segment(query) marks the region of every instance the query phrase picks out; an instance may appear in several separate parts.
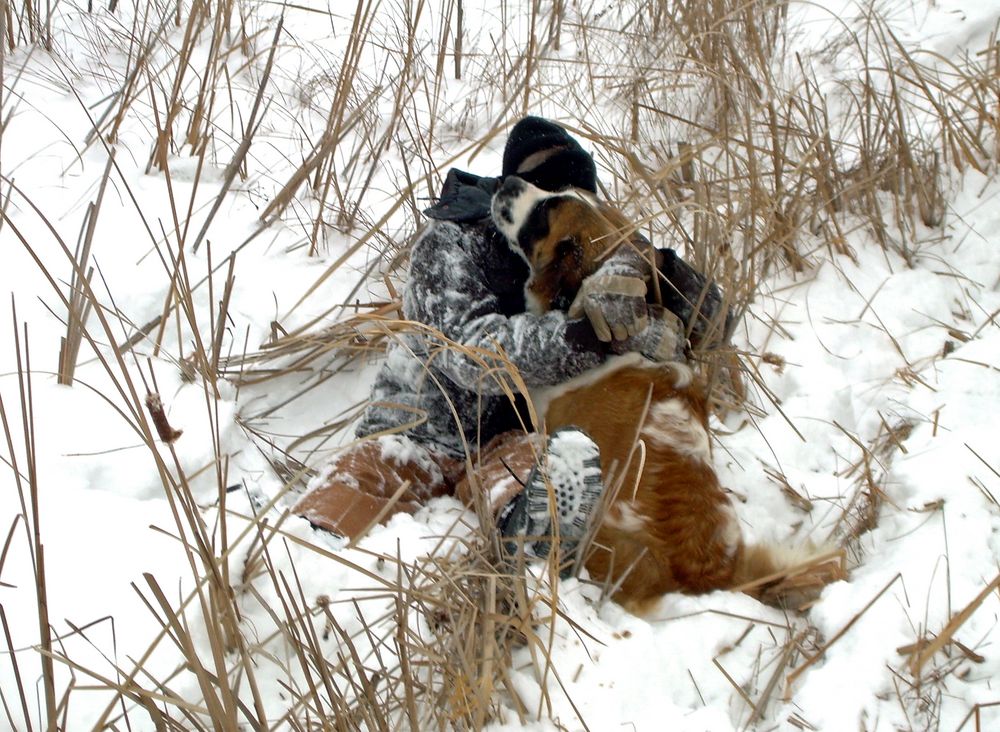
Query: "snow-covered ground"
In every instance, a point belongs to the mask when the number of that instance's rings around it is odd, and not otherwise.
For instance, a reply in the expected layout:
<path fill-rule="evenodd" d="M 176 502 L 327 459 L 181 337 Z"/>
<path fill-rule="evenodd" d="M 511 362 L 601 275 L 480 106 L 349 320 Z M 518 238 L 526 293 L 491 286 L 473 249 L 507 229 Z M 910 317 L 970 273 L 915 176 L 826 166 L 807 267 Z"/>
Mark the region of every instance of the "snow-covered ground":
<path fill-rule="evenodd" d="M 257 350 L 274 332 L 352 314 L 339 306 L 383 300 L 392 286 L 379 273 L 413 225 L 435 168 L 456 166 L 486 174 L 499 170 L 504 135 L 489 132 L 518 118 L 518 105 L 502 106 L 510 56 L 532 31 L 529 1 L 465 9 L 467 67 L 462 81 L 436 72 L 441 18 L 450 4 L 391 3 L 374 12 L 372 39 L 361 51 L 352 104 L 359 110 L 335 158 L 346 201 L 360 204 L 351 227 L 328 215 L 312 256 L 314 204 L 304 191 L 265 229 L 258 219 L 323 133 L 350 40 L 355 3 L 312 2 L 287 6 L 261 119 L 245 162 L 195 253 L 190 244 L 208 217 L 244 133 L 271 46 L 279 5 L 246 3 L 248 63 L 235 33 L 213 115 L 213 135 L 201 174 L 189 147 L 178 142 L 169 155 L 170 175 L 147 167 L 185 30 L 167 23 L 112 146 L 87 134 L 106 109 L 114 115 L 137 50 L 130 37 L 154 38 L 165 7 L 141 4 L 110 12 L 65 3 L 54 17 L 54 50 L 22 43 L 4 59 L 0 259 L 0 385 L 9 445 L 0 493 L 0 584 L 3 626 L 17 655 L 0 655 L 1 724 L 26 729 L 18 688 L 25 689 L 33 729 L 44 711 L 29 515 L 39 517 L 53 647 L 78 666 L 56 661 L 58 695 L 73 685 L 64 714 L 68 730 L 94 725 L 111 697 L 103 687 L 153 647 L 138 685 L 169 677 L 183 656 L 169 641 L 156 641 L 163 624 L 145 603 L 153 580 L 176 608 L 196 583 L 159 471 L 120 385 L 155 380 L 172 426 L 183 430 L 172 455 L 160 447 L 169 470 L 184 469 L 210 535 L 218 539 L 219 484 L 246 487 L 229 494 L 229 509 L 246 515 L 284 487 L 271 462 L 280 447 L 316 469 L 349 432 L 290 446 L 297 438 L 337 422 L 365 399 L 378 359 L 362 357 L 331 376 L 329 362 L 261 384 L 206 383 L 180 363 L 195 350 L 193 329 L 182 310 L 168 316 L 159 348 L 156 329 L 119 363 L 107 346 L 163 313 L 182 233 L 188 227 L 185 266 L 192 284 L 236 251 L 223 355 Z M 576 578 L 559 584 L 558 599 L 567 621 L 557 621 L 551 653 L 559 676 L 540 681 L 525 650 L 515 652 L 511 674 L 533 729 L 647 730 L 816 729 L 990 729 L 1000 725 L 1000 593 L 979 596 L 1000 573 L 1000 205 L 999 182 L 967 167 L 946 172 L 943 223 L 901 233 L 900 248 L 887 249 L 845 213 L 847 255 L 826 253 L 826 243 L 802 233 L 801 251 L 818 251 L 803 271 L 780 270 L 764 280 L 734 341 L 759 373 L 749 399 L 761 412 L 732 411 L 716 423 L 715 463 L 751 539 L 838 541 L 863 518 L 870 494 L 878 494 L 875 521 L 850 545 L 851 577 L 828 587 L 807 614 L 791 616 L 734 593 L 664 597 L 652 619 L 634 618 Z M 309 607 L 325 596 L 346 633 L 363 627 L 351 602 L 396 576 L 379 554 L 414 562 L 472 519 L 453 499 L 440 499 L 414 517 L 398 515 L 352 550 L 288 517 L 281 548 L 270 553 L 275 573 L 295 574 Z M 981 57 L 1000 16 L 1000 6 L 944 1 L 877 5 L 900 44 L 941 66 Z M 109 335 L 94 312 L 87 322 L 106 367 L 84 343 L 72 388 L 55 380 L 72 266 L 58 239 L 74 250 L 113 148 L 117 152 L 93 235 L 93 287 L 111 322 Z M 863 67 L 857 45 L 831 43 L 865 14 L 863 6 L 845 3 L 791 5 L 788 59 L 809 49 L 831 111 Z M 241 602 L 241 631 L 256 644 L 259 694 L 267 718 L 278 725 L 287 707 L 292 652 L 273 634 L 281 597 L 265 576 Z M 573 108 L 580 95 L 536 94 L 525 110 L 610 136 L 622 114 L 606 77 L 588 92 L 606 107 Z M 28 478 L 15 338 L 24 364 L 29 353 L 37 512 L 21 504 Z M 211 338 L 210 313 L 222 297 L 227 267 L 193 292 L 194 317 L 203 338 Z M 549 50 L 547 90 L 562 73 L 582 84 L 578 45 Z M 236 516 L 228 521 L 232 577 L 241 575 L 255 536 Z M 523 729 L 510 699 L 499 693 L 493 729 Z M 366 148 L 399 107 L 420 129 L 397 123 L 384 149 Z M 194 673 L 171 680 L 170 689 L 194 705 L 200 698 Z M 412 60 L 405 66 L 399 32 L 408 17 L 418 32 Z M 211 657 L 209 638 L 192 609 L 188 622 L 198 653 Z M 617 22 L 628 8 L 587 8 L 588 23 Z M 915 665 L 924 647 L 944 632 L 948 642 Z M 152 727 L 149 714 L 133 708 L 132 729 Z M 853 119 L 834 117 L 830 127 L 849 138 Z M 206 40 L 195 45 L 193 70 L 211 53 Z M 361 602 L 376 618 L 392 599 Z M 327 634 L 321 646 L 335 658 L 339 636 Z M 199 82 L 193 71 L 184 81 L 187 99 Z M 536 34 L 549 33 L 544 2 Z M 400 196 L 408 181 L 418 182 L 412 197 Z M 215 455 L 228 456 L 220 479 Z"/>

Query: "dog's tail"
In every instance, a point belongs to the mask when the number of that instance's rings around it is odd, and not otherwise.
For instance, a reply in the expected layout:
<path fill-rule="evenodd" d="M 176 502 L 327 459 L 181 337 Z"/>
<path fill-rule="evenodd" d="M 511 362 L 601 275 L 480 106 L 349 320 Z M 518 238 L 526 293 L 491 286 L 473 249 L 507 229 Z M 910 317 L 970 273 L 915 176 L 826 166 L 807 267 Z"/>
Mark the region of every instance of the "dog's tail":
<path fill-rule="evenodd" d="M 804 610 L 814 603 L 825 586 L 835 581 L 846 578 L 844 549 L 832 546 L 792 545 L 762 543 L 743 546 L 738 556 L 734 577 L 734 589 L 752 596 L 767 604 L 794 610 Z"/>

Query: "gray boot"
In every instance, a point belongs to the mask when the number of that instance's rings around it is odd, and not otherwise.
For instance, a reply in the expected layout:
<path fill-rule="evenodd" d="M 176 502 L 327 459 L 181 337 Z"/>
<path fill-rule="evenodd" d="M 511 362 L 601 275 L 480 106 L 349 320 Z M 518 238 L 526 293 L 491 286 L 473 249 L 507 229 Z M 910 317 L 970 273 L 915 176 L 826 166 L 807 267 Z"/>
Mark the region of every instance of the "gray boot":
<path fill-rule="evenodd" d="M 548 557 L 555 532 L 553 518 L 549 511 L 549 493 L 547 481 L 553 488 L 561 556 L 568 557 L 586 532 L 590 517 L 604 489 L 601 476 L 599 447 L 586 433 L 576 427 L 564 427 L 551 434 L 540 463 L 533 468 L 527 479 L 524 490 L 504 508 L 498 521 L 498 528 L 502 537 L 516 541 L 504 541 L 504 547 L 511 556 L 516 555 L 519 545 L 523 545 L 525 556 L 543 558 Z"/>

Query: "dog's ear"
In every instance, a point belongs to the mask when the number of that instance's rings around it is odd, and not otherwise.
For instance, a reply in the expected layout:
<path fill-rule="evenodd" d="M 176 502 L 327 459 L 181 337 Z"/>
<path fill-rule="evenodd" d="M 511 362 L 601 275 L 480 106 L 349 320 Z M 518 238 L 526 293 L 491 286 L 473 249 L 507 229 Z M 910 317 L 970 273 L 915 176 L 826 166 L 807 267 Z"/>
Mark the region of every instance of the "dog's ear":
<path fill-rule="evenodd" d="M 553 278 L 555 285 L 552 305 L 553 309 L 568 310 L 581 286 L 586 273 L 583 267 L 584 249 L 580 241 L 574 238 L 566 238 L 559 241 L 555 248 L 555 257 L 553 262 L 556 272 Z"/>

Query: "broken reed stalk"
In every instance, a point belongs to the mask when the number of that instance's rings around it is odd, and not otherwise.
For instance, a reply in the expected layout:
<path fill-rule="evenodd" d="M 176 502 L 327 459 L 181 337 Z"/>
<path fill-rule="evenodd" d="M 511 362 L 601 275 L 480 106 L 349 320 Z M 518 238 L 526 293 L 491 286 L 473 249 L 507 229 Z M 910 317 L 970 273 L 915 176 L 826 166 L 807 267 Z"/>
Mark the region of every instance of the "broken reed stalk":
<path fill-rule="evenodd" d="M 795 634 L 789 628 L 789 635 L 776 662 L 775 667 L 768 679 L 756 702 L 751 704 L 751 713 L 744 727 L 749 728 L 763 717 L 785 671 L 792 662 L 799 645 L 806 635 L 807 630 L 802 630 Z"/>
<path fill-rule="evenodd" d="M 88 266 L 97 220 L 100 213 L 115 154 L 112 150 L 100 182 L 96 200 L 88 206 L 82 242 L 78 243 L 75 257 L 77 264 L 70 277 L 70 287 L 69 306 L 67 316 L 67 332 L 61 343 L 58 370 L 58 383 L 65 385 L 72 385 L 80 348 L 83 340 L 82 331 L 86 326 L 92 302 L 83 295 L 82 289 L 77 281 L 77 271 L 85 271 L 88 285 L 92 282 L 93 269 Z"/>
<path fill-rule="evenodd" d="M 5 643 L 12 670 L 16 694 L 22 716 L 24 729 L 33 730 L 32 716 L 29 710 L 27 691 L 28 686 L 24 682 L 19 663 L 17 651 L 14 646 L 6 613 L 0 604 L 0 624 L 3 628 Z M 4 710 L 11 729 L 17 729 L 18 725 L 14 719 L 14 711 L 9 706 L 5 692 L 0 690 L 0 700 L 3 704 Z M 0 403 L 0 411 L 2 411 L 2 403 Z"/>
<path fill-rule="evenodd" d="M 138 32 L 141 14 L 137 12 L 133 21 L 132 38 L 140 40 L 140 50 L 136 55 L 121 88 L 113 94 L 105 110 L 92 126 L 85 139 L 87 145 L 91 144 L 97 137 L 102 136 L 111 144 L 118 141 L 118 133 L 133 102 L 138 98 L 142 90 L 137 88 L 140 78 L 146 71 L 151 58 L 169 29 L 169 11 L 160 17 L 156 30 L 145 39 L 141 38 L 142 34 Z M 106 121 L 111 118 L 110 127 Z M 153 10 L 151 6 L 146 10 Z M 128 57 L 132 59 L 131 52 Z"/>
<path fill-rule="evenodd" d="M 456 18 L 455 31 L 454 54 L 454 78 L 459 81 L 462 77 L 462 60 L 463 46 L 464 24 L 464 17 L 463 0 L 456 0 Z"/>
<path fill-rule="evenodd" d="M 956 632 L 972 615 L 993 592 L 1000 588 L 1000 574 L 984 587 L 982 591 L 958 613 L 950 619 L 943 629 L 931 640 L 925 644 L 921 644 L 912 655 L 910 661 L 910 671 L 915 678 L 919 678 L 923 668 L 930 659 L 940 650 L 952 641 Z"/>
<path fill-rule="evenodd" d="M 39 501 L 39 476 L 36 458 L 36 436 L 28 323 L 23 324 L 23 345 L 19 333 L 20 329 L 13 295 L 11 299 L 14 349 L 20 398 L 20 413 L 26 476 L 22 479 L 9 430 L 9 422 L 2 398 L 0 398 L 0 413 L 7 437 L 10 462 L 18 492 L 23 520 L 26 531 L 35 583 L 39 646 L 41 651 L 42 685 L 46 728 L 52 732 L 58 729 L 58 720 L 54 665 L 52 658 L 53 643 L 48 606 L 48 590 L 44 546 L 41 539 L 41 517 Z M 30 725 L 30 717 L 25 716 L 24 724 Z"/>
<path fill-rule="evenodd" d="M 210 354 L 209 373 L 218 379 L 220 363 L 222 358 L 223 342 L 230 316 L 229 309 L 232 293 L 235 281 L 235 257 L 228 257 L 229 267 L 226 276 L 222 298 L 219 302 L 217 310 L 213 309 L 209 312 L 212 317 L 211 330 L 213 334 L 212 343 Z"/>

